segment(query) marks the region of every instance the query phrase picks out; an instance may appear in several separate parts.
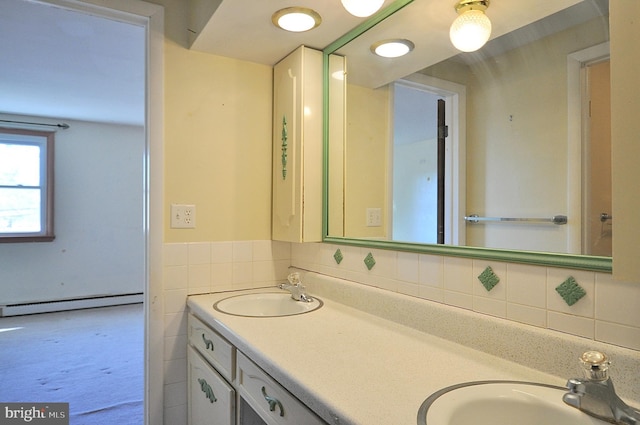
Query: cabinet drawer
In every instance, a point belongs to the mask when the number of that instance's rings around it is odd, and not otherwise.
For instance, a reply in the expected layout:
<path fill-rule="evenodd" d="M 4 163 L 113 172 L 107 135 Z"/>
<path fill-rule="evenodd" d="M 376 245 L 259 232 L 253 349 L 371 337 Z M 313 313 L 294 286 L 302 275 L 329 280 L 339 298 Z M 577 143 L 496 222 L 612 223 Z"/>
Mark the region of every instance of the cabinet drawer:
<path fill-rule="evenodd" d="M 235 391 L 192 347 L 188 347 L 188 412 L 189 425 L 235 425 Z"/>
<path fill-rule="evenodd" d="M 273 379 L 240 352 L 237 353 L 237 377 L 236 388 L 241 397 L 270 425 L 298 425 L 303 424 L 307 425 L 326 424 L 320 418 Z"/>
<path fill-rule="evenodd" d="M 221 375 L 231 382 L 235 379 L 235 347 L 193 315 L 188 315 L 188 327 L 189 343 L 198 350 L 207 361 L 216 368 Z"/>

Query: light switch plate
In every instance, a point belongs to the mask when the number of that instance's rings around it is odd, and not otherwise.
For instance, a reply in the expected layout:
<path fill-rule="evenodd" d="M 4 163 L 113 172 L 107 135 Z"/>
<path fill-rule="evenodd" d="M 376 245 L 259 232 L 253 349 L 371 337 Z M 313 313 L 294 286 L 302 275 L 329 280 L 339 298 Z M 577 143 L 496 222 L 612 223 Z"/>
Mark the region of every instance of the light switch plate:
<path fill-rule="evenodd" d="M 382 225 L 382 217 L 381 208 L 366 208 L 366 227 L 378 227 Z"/>

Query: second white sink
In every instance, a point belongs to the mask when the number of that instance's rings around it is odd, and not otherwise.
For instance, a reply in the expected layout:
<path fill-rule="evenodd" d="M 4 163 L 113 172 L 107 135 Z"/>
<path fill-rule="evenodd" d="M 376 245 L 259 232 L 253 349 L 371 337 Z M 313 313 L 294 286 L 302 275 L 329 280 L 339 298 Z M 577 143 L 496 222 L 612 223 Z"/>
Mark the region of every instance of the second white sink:
<path fill-rule="evenodd" d="M 297 301 L 293 299 L 289 293 L 256 293 L 233 296 L 216 302 L 213 306 L 216 310 L 224 313 L 238 316 L 259 317 L 275 317 L 295 315 L 310 312 L 317 309 L 323 305 L 322 301 L 314 297 L 311 302 Z"/>
<path fill-rule="evenodd" d="M 530 425 L 551 424 L 574 425 L 603 425 L 608 423 L 590 416 L 564 403 L 561 396 L 568 390 L 564 388 L 532 383 L 505 381 L 487 381 L 483 382 L 472 382 L 449 387 L 435 393 L 426 400 L 420 408 L 418 415 L 418 425 Z"/>

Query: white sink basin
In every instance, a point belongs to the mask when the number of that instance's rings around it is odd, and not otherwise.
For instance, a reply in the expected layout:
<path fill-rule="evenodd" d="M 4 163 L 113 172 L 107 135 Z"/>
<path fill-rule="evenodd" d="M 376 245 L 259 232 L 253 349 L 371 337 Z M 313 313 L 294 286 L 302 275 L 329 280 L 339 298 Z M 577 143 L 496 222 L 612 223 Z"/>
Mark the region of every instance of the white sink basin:
<path fill-rule="evenodd" d="M 590 416 L 564 403 L 561 396 L 567 391 L 565 388 L 532 383 L 505 381 L 485 381 L 466 383 L 446 388 L 435 393 L 424 402 L 418 411 L 418 425 L 533 425 L 550 424 L 573 425 L 603 425 L 608 423 Z"/>
<path fill-rule="evenodd" d="M 279 293 L 257 293 L 234 296 L 216 302 L 213 306 L 216 310 L 230 315 L 254 317 L 274 317 L 287 316 L 307 313 L 315 310 L 323 305 L 322 301 L 314 297 L 312 302 L 297 301 L 291 298 L 291 294 L 283 292 Z"/>

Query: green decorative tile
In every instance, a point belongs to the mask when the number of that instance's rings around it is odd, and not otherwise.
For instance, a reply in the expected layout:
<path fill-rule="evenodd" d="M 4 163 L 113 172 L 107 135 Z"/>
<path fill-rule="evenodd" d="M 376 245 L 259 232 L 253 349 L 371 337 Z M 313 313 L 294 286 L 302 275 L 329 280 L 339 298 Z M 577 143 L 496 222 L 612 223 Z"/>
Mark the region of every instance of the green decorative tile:
<path fill-rule="evenodd" d="M 490 266 L 487 266 L 485 270 L 478 276 L 478 280 L 480 281 L 487 291 L 490 291 L 499 283 L 500 279 L 494 272 Z"/>
<path fill-rule="evenodd" d="M 340 264 L 344 257 L 343 256 L 340 249 L 337 249 L 333 256 L 337 264 Z"/>
<path fill-rule="evenodd" d="M 586 295 L 585 290 L 581 287 L 579 285 L 573 277 L 570 277 L 557 287 L 555 289 L 570 307 Z"/>
<path fill-rule="evenodd" d="M 370 270 L 373 268 L 376 263 L 374 258 L 372 254 L 370 253 L 368 253 L 368 254 L 364 260 L 365 265 L 367 266 L 368 270 Z"/>

